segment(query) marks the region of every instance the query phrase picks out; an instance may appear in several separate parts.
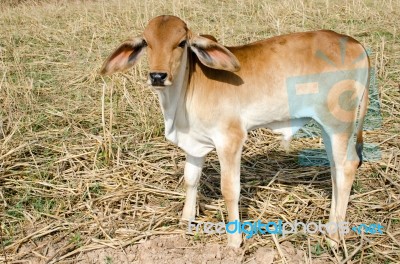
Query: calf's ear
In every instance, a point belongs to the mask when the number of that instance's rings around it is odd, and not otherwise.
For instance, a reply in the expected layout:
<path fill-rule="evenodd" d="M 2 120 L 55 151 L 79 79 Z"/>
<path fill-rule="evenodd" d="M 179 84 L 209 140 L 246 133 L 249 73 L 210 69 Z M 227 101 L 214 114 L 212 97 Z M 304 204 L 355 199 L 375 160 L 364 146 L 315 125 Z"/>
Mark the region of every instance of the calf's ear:
<path fill-rule="evenodd" d="M 229 51 L 226 47 L 216 42 L 214 37 L 202 36 L 191 36 L 189 40 L 189 45 L 191 49 L 197 56 L 201 63 L 208 67 L 233 72 L 240 70 L 240 64 L 238 60 L 233 53 Z"/>
<path fill-rule="evenodd" d="M 112 52 L 104 62 L 101 68 L 100 73 L 103 75 L 110 75 L 116 72 L 123 71 L 135 65 L 136 63 L 143 53 L 147 45 L 145 41 L 142 37 L 137 37 L 133 39 L 124 42 Z"/>

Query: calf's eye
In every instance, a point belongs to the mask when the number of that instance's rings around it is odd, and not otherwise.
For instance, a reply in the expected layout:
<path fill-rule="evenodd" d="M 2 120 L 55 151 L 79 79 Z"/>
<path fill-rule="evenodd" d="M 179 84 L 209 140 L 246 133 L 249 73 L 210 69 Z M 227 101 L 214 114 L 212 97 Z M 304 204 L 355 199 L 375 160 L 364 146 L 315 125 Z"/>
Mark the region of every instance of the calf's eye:
<path fill-rule="evenodd" d="M 180 42 L 178 46 L 182 48 L 184 48 L 186 44 L 186 40 L 184 40 Z"/>

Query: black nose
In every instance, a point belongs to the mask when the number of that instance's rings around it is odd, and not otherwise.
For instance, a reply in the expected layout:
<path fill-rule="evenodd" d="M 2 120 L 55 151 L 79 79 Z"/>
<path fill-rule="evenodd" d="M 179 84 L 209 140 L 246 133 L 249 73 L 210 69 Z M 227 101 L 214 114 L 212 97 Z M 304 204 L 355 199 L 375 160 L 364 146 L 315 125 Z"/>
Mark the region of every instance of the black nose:
<path fill-rule="evenodd" d="M 165 81 L 167 77 L 167 73 L 159 72 L 153 72 L 149 74 L 150 76 L 151 83 L 152 85 L 156 85 L 163 86 Z"/>

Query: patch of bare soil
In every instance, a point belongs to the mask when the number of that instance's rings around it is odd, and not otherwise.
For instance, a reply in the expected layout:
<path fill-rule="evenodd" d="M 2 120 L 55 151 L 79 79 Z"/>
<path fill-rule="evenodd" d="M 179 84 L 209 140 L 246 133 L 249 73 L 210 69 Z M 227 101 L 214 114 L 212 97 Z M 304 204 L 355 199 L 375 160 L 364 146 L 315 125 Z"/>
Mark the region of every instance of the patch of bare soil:
<path fill-rule="evenodd" d="M 261 247 L 252 251 L 243 248 L 237 249 L 232 249 L 217 243 L 192 245 L 185 237 L 179 236 L 161 236 L 153 237 L 140 244 L 129 246 L 123 249 L 104 248 L 83 253 L 77 257 L 77 263 L 81 264 L 94 263 L 104 263 L 108 264 L 115 263 L 176 263 L 180 264 L 187 263 L 208 263 L 212 264 L 233 263 L 247 263 L 252 264 L 261 263 L 265 264 L 274 263 L 281 263 L 283 255 L 287 263 L 308 263 L 308 257 L 305 251 L 295 249 L 293 245 L 289 242 L 283 242 L 280 246 L 280 253 L 276 249 Z M 313 263 L 330 263 L 328 257 L 319 256 L 318 260 L 313 260 Z"/>

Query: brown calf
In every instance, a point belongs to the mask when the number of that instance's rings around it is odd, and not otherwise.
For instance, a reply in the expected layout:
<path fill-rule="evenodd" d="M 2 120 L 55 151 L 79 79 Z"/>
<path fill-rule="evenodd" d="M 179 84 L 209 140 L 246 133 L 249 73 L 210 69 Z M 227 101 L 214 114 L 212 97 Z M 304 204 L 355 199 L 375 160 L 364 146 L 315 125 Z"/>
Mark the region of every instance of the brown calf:
<path fill-rule="evenodd" d="M 238 202 L 240 195 L 240 164 L 242 148 L 249 130 L 265 127 L 282 134 L 284 140 L 288 141 L 296 131 L 312 118 L 322 126 L 324 140 L 331 166 L 333 191 L 329 221 L 337 223 L 344 221 L 351 188 L 357 167 L 362 162 L 362 125 L 368 101 L 369 58 L 363 46 L 353 38 L 330 31 L 317 31 L 284 35 L 236 47 L 226 47 L 220 44 L 212 36 L 200 36 L 192 33 L 180 18 L 172 16 L 159 16 L 149 22 L 142 35 L 122 43 L 104 62 L 101 73 L 110 74 L 127 69 L 135 64 L 147 48 L 150 70 L 148 83 L 157 91 L 164 117 L 166 138 L 181 147 L 187 154 L 184 176 L 186 187 L 186 198 L 182 218 L 190 220 L 195 219 L 197 188 L 206 154 L 216 148 L 221 167 L 221 189 L 227 208 L 229 221 L 239 220 Z M 240 233 L 228 235 L 228 245 L 238 248 L 243 240 Z M 339 240 L 338 232 L 331 235 L 333 246 Z M 356 128 L 357 112 L 360 107 L 359 124 Z M 352 138 L 355 132 L 358 138 L 356 144 Z"/>

